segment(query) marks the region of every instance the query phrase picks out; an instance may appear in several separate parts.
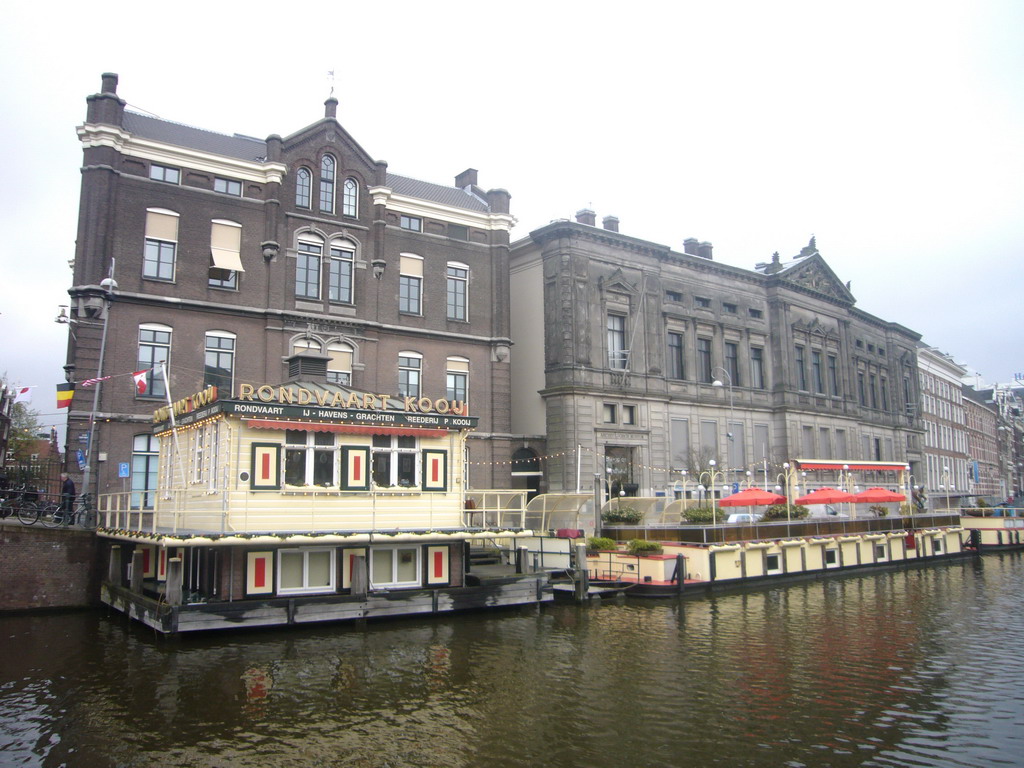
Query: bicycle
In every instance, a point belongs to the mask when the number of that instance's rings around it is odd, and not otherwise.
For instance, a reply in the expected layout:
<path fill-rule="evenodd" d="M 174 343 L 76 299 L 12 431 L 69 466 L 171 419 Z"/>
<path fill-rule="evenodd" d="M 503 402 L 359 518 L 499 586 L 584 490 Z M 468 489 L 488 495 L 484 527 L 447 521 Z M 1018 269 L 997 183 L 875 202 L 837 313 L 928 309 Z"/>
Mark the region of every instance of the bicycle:
<path fill-rule="evenodd" d="M 20 522 L 26 525 L 33 525 L 40 518 L 40 510 L 35 501 L 31 500 L 28 496 L 35 493 L 26 489 L 9 491 L 6 496 L 0 500 L 0 518 L 4 519 L 16 513 Z"/>
<path fill-rule="evenodd" d="M 98 516 L 96 510 L 92 507 L 91 500 L 88 493 L 83 493 L 75 500 L 73 509 L 69 512 L 60 504 L 52 504 L 47 506 L 41 514 L 43 525 L 52 528 L 60 526 L 69 527 L 77 523 L 87 530 L 96 530 L 98 523 Z"/>

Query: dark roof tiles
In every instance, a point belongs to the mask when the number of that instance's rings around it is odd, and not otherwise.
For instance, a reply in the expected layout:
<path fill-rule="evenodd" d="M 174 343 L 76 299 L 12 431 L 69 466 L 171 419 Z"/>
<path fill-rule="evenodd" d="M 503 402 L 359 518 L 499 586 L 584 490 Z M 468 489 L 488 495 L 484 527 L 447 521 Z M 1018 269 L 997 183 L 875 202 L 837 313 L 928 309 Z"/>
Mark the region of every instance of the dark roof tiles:
<path fill-rule="evenodd" d="M 126 111 L 124 115 L 123 128 L 132 135 L 191 149 L 248 161 L 263 162 L 267 156 L 266 141 L 240 135 L 229 136 L 132 112 Z M 489 211 L 488 204 L 475 195 L 462 189 L 421 181 L 388 172 L 387 184 L 397 194 L 473 211 Z"/>

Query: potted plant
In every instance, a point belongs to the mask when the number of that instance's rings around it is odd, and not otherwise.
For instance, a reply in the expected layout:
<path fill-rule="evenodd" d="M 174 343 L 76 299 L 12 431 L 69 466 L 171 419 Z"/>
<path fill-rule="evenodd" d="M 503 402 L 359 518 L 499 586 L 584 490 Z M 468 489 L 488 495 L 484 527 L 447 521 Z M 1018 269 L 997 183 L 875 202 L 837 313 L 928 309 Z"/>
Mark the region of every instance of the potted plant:
<path fill-rule="evenodd" d="M 884 517 L 888 515 L 888 510 L 885 506 L 878 504 L 869 506 L 869 511 L 873 512 L 878 517 Z"/>
<path fill-rule="evenodd" d="M 643 518 L 643 513 L 635 508 L 629 507 L 620 507 L 605 511 L 602 516 L 603 521 L 607 523 L 615 523 L 636 524 L 641 522 Z"/>
<path fill-rule="evenodd" d="M 642 539 L 633 539 L 628 542 L 627 548 L 627 552 L 632 555 L 653 555 L 662 554 L 663 550 L 661 543 Z"/>
<path fill-rule="evenodd" d="M 593 536 L 587 538 L 586 545 L 588 554 L 594 554 L 601 551 L 615 551 L 617 547 L 616 541 L 608 537 L 601 537 Z"/>

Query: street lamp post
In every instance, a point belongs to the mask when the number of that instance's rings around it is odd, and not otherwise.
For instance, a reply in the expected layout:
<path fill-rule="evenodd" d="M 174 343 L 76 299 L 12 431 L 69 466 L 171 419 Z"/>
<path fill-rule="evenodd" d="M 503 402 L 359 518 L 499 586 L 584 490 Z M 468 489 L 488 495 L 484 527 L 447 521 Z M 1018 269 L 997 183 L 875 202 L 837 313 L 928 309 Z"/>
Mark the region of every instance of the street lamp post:
<path fill-rule="evenodd" d="M 783 465 L 784 472 L 777 474 L 777 482 L 776 489 L 781 491 L 784 487 L 787 502 L 787 522 L 791 522 L 791 518 L 793 491 L 793 482 L 797 476 L 797 472 L 796 468 L 791 466 L 789 462 L 784 462 Z"/>
<path fill-rule="evenodd" d="M 715 486 L 718 480 L 724 476 L 724 472 L 716 469 L 717 463 L 713 458 L 709 462 L 710 469 L 701 473 L 699 479 L 703 486 L 709 490 L 711 495 L 712 513 L 712 518 L 713 526 L 717 524 L 715 492 Z M 707 482 L 704 481 L 705 477 L 708 478 Z"/>
<path fill-rule="evenodd" d="M 950 490 L 955 490 L 949 468 L 948 466 L 943 466 L 941 477 L 942 481 L 939 487 L 940 491 L 944 492 L 946 500 L 946 510 L 950 510 Z"/>
<path fill-rule="evenodd" d="M 731 447 L 733 440 L 733 435 L 731 431 L 731 423 L 733 420 L 733 383 L 732 378 L 728 371 L 720 366 L 712 367 L 711 373 L 714 377 L 716 371 L 720 371 L 725 378 L 728 386 L 729 410 L 726 428 L 727 445 L 726 443 L 725 479 L 729 481 L 729 473 L 731 468 Z M 725 386 L 720 378 L 714 378 L 711 386 L 718 387 Z"/>

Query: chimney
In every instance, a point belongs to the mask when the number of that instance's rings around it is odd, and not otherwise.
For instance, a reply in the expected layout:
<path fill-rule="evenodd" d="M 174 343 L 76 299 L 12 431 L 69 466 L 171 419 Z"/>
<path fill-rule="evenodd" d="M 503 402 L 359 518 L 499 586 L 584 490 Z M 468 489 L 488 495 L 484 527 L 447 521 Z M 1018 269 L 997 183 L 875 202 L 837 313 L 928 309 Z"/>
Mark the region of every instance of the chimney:
<path fill-rule="evenodd" d="M 594 211 L 586 208 L 576 211 L 576 221 L 579 223 L 591 226 L 596 226 L 596 215 Z"/>
<path fill-rule="evenodd" d="M 698 249 L 699 241 L 695 238 L 688 238 L 683 242 L 685 254 L 697 256 L 698 254 Z"/>
<path fill-rule="evenodd" d="M 699 257 L 712 260 L 712 245 L 709 241 L 704 241 L 699 243 L 697 254 Z"/>
<path fill-rule="evenodd" d="M 118 75 L 114 73 L 103 73 L 101 77 L 101 92 L 87 97 L 87 116 L 86 121 L 89 123 L 114 125 L 122 128 L 124 109 L 126 102 L 117 96 Z"/>
<path fill-rule="evenodd" d="M 338 101 L 336 97 L 331 96 L 324 102 L 325 106 L 325 118 L 336 119 Z"/>
<path fill-rule="evenodd" d="M 490 190 L 486 192 L 486 197 L 491 213 L 510 213 L 510 193 L 506 190 L 499 188 Z"/>
<path fill-rule="evenodd" d="M 478 182 L 477 175 L 478 173 L 476 169 L 468 168 L 455 177 L 455 186 L 460 189 L 464 189 L 468 186 L 476 186 Z"/>
<path fill-rule="evenodd" d="M 619 230 L 619 218 L 610 215 L 603 218 L 603 228 L 609 231 L 618 232 Z"/>

